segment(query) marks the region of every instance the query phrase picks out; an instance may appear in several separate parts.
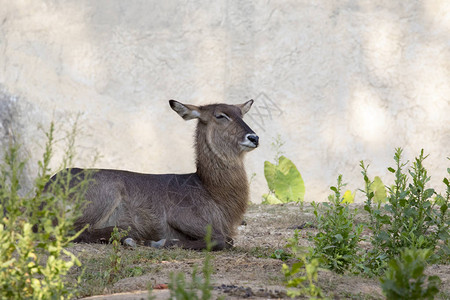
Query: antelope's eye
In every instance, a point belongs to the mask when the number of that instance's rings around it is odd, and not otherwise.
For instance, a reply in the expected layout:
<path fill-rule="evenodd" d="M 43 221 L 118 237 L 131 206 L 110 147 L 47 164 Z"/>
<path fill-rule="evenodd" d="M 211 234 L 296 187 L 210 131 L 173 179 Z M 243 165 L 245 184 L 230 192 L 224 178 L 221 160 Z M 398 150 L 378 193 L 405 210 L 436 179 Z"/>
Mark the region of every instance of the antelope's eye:
<path fill-rule="evenodd" d="M 226 114 L 222 113 L 215 116 L 217 119 L 225 119 L 229 120 L 229 118 Z"/>

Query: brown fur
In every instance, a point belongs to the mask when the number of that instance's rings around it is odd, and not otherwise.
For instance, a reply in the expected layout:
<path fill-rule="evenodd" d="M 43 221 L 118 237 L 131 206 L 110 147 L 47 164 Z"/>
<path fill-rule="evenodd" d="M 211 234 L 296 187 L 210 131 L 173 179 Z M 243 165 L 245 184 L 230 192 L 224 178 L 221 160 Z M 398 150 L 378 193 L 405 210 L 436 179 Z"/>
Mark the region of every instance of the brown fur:
<path fill-rule="evenodd" d="M 117 170 L 96 170 L 93 176 L 94 182 L 88 189 L 86 197 L 89 202 L 81 217 L 76 222 L 76 228 L 80 229 L 89 223 L 89 227 L 76 241 L 95 242 L 109 239 L 114 226 L 124 229 L 130 228 L 129 237 L 147 244 L 151 241 L 167 240 L 165 246 L 176 244 L 182 247 L 193 249 L 202 249 L 206 246 L 204 240 L 207 225 L 211 224 L 213 239 L 215 243 L 215 250 L 230 246 L 237 227 L 241 222 L 249 200 L 249 187 L 243 161 L 244 154 L 258 146 L 258 138 L 242 119 L 243 115 L 250 109 L 253 99 L 241 105 L 216 104 L 198 107 L 184 104 L 171 100 L 169 105 L 186 120 L 198 118 L 195 146 L 197 172 L 189 174 L 143 174 Z M 76 173 L 82 170 L 72 169 Z"/>

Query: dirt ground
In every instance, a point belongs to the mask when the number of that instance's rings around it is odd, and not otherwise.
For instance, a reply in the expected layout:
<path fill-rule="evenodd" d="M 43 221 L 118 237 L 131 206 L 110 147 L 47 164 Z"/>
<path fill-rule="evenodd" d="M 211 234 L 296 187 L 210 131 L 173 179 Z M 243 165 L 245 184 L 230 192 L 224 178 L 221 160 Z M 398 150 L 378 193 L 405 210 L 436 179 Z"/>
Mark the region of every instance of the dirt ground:
<path fill-rule="evenodd" d="M 297 205 L 289 204 L 272 206 L 260 205 L 252 205 L 247 212 L 245 219 L 245 225 L 240 226 L 234 249 L 213 253 L 213 260 L 214 272 L 212 279 L 214 289 L 213 296 L 223 296 L 227 299 L 268 299 L 287 298 L 286 289 L 283 285 L 283 276 L 281 269 L 283 262 L 278 259 L 270 258 L 270 254 L 286 245 L 286 240 L 293 236 L 295 229 L 309 221 L 313 221 L 313 215 L 310 209 L 306 209 L 302 212 Z M 139 275 L 121 279 L 101 291 L 102 296 L 92 296 L 85 299 L 147 299 L 147 292 L 149 284 L 155 286 L 169 283 L 170 272 L 184 272 L 188 278 L 195 264 L 201 268 L 204 257 L 202 253 L 194 253 L 183 258 L 151 262 L 150 271 Z M 323 269 L 319 270 L 319 285 L 328 296 L 333 299 L 384 299 L 378 279 L 370 279 L 349 274 L 341 275 Z M 77 244 L 69 250 L 82 256 L 88 253 L 92 256 L 106 256 L 111 245 L 85 244 Z M 442 281 L 441 291 L 445 291 L 445 295 L 450 295 L 450 265 L 433 265 L 426 271 L 430 274 L 439 275 Z M 310 244 L 307 238 L 309 232 L 314 232 L 314 228 L 305 228 L 300 230 L 301 243 L 306 246 Z M 154 290 L 152 295 L 159 299 L 165 299 L 169 297 L 168 289 Z M 140 266 L 146 265 L 147 269 L 149 263 L 144 261 Z M 154 251 L 149 247 L 142 251 Z M 136 250 L 126 249 L 131 252 Z"/>

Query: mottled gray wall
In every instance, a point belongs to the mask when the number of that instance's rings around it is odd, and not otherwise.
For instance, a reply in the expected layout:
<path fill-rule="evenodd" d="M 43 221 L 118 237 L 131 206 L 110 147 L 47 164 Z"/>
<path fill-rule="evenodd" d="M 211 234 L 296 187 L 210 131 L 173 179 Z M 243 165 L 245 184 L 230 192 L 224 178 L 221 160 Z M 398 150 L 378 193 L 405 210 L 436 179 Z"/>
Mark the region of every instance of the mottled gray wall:
<path fill-rule="evenodd" d="M 450 155 L 450 2 L 445 0 L 401 1 L 384 0 L 350 1 L 195 1 L 53 1 L 31 0 L 18 1 L 0 0 L 0 81 L 3 93 L 15 99 L 17 129 L 32 163 L 42 152 L 43 135 L 37 125 L 47 126 L 52 119 L 67 127 L 78 112 L 83 112 L 81 119 L 84 131 L 79 140 L 82 154 L 77 166 L 89 166 L 88 154 L 96 148 L 102 155 L 95 167 L 117 168 L 146 172 L 189 172 L 194 170 L 192 139 L 195 122 L 185 122 L 169 108 L 167 101 L 172 99 L 195 104 L 216 102 L 239 103 L 253 97 L 257 101 L 246 120 L 261 137 L 261 147 L 247 156 L 248 174 L 256 173 L 252 186 L 252 200 L 258 202 L 266 188 L 263 172 L 263 161 L 273 159 L 274 153 L 270 146 L 277 134 L 286 142 L 283 150 L 297 165 L 305 180 L 308 200 L 324 200 L 338 173 L 342 173 L 352 190 L 362 186 L 358 165 L 361 158 L 371 163 L 371 174 L 387 179 L 386 165 L 392 165 L 393 147 L 402 146 L 409 160 L 423 148 L 431 155 L 427 162 L 434 185 L 441 181 L 449 164 L 445 157 Z M 29 173 L 37 172 L 35 167 L 30 167 Z"/>

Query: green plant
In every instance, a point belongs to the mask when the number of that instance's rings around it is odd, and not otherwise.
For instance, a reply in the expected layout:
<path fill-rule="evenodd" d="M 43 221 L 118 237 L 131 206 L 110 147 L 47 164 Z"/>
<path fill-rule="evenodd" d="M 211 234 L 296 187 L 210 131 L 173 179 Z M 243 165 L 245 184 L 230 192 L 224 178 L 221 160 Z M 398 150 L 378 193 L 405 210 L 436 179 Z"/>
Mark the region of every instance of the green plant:
<path fill-rule="evenodd" d="M 249 186 L 251 186 L 255 179 L 257 175 L 255 172 L 253 172 L 250 177 L 249 180 Z"/>
<path fill-rule="evenodd" d="M 110 268 L 106 271 L 105 276 L 108 280 L 110 282 L 119 274 L 122 268 L 122 261 L 121 240 L 127 236 L 130 229 L 126 230 L 120 230 L 115 226 L 111 235 L 109 242 L 111 243 L 112 247 L 109 257 L 110 264 Z"/>
<path fill-rule="evenodd" d="M 278 259 L 284 261 L 292 257 L 292 254 L 288 252 L 283 249 L 276 249 L 271 255 L 270 257 L 274 259 Z"/>
<path fill-rule="evenodd" d="M 281 148 L 284 144 L 281 140 L 279 134 L 272 146 L 276 152 L 275 159 L 275 164 L 270 163 L 269 161 L 265 161 L 264 166 L 264 173 L 269 189 L 269 194 L 263 194 L 264 204 L 279 204 L 289 202 L 298 202 L 302 205 L 304 200 L 305 188 L 304 182 L 299 171 L 293 162 L 284 156 L 282 154 Z"/>
<path fill-rule="evenodd" d="M 368 168 L 361 162 L 362 173 L 364 177 L 365 187 L 363 191 L 366 197 L 364 208 L 369 214 L 370 219 L 368 227 L 373 233 L 371 240 L 373 248 L 369 251 L 367 261 L 374 272 L 376 266 L 383 268 L 386 260 L 398 254 L 402 248 L 430 249 L 434 251 L 440 241 L 446 242 L 449 238 L 449 231 L 450 227 L 448 210 L 449 200 L 449 191 L 448 178 L 443 179 L 447 187 L 446 197 L 437 194 L 434 189 L 426 187 L 430 179 L 423 164 L 426 157 L 423 150 L 406 173 L 404 169 L 407 164 L 402 162 L 402 149 L 397 147 L 394 157 L 396 166 L 387 169 L 395 175 L 394 184 L 388 188 L 386 203 L 382 201 L 376 201 L 376 194 L 373 187 L 376 183 L 370 180 L 367 173 Z"/>
<path fill-rule="evenodd" d="M 337 272 L 342 273 L 350 267 L 358 263 L 359 256 L 357 255 L 358 244 L 362 239 L 361 235 L 363 228 L 363 224 L 357 225 L 353 222 L 357 211 L 356 207 L 353 211 L 349 207 L 352 197 L 348 196 L 351 192 L 346 192 L 347 198 L 341 195 L 341 190 L 346 185 L 342 183 L 342 174 L 337 177 L 337 185 L 330 188 L 334 193 L 328 197 L 328 203 L 312 203 L 317 223 L 318 233 L 314 236 L 309 238 L 314 242 L 315 246 L 311 254 L 313 258 L 320 258 L 328 268 Z"/>
<path fill-rule="evenodd" d="M 441 263 L 445 264 L 449 264 L 450 262 L 450 239 L 447 239 L 442 242 L 442 243 L 438 245 L 438 250 L 436 256 L 438 261 Z"/>
<path fill-rule="evenodd" d="M 263 196 L 267 202 L 276 202 L 280 203 L 293 202 L 303 202 L 304 198 L 305 188 L 303 180 L 298 170 L 292 161 L 282 155 L 275 165 L 265 160 L 264 171 L 265 177 L 268 184 L 271 195 L 274 195 L 278 201 L 266 194 Z M 273 205 L 277 203 L 269 203 Z"/>
<path fill-rule="evenodd" d="M 42 160 L 38 164 L 38 175 L 34 182 L 34 190 L 26 194 L 22 189 L 21 183 L 24 176 L 25 161 L 19 158 L 20 149 L 18 145 L 11 144 L 5 153 L 4 162 L 0 168 L 0 298 L 14 299 L 31 298 L 36 299 L 73 298 L 75 291 L 68 288 L 65 280 L 65 276 L 73 266 L 80 266 L 79 260 L 70 252 L 64 249 L 83 231 L 73 232 L 73 226 L 75 219 L 79 216 L 82 209 L 87 185 L 90 181 L 89 174 L 74 174 L 66 168 L 75 156 L 74 145 L 77 123 L 74 124 L 73 129 L 66 138 L 67 146 L 61 167 L 65 176 L 59 177 L 50 182 L 50 164 L 55 143 L 54 134 L 54 124 L 52 123 L 49 130 L 46 134 L 47 140 Z"/>
<path fill-rule="evenodd" d="M 438 276 L 425 276 L 424 271 L 426 266 L 426 262 L 432 254 L 431 249 L 405 249 L 400 252 L 400 255 L 390 260 L 385 276 L 380 279 L 383 291 L 387 299 L 434 299 L 434 297 L 439 291 L 439 286 L 441 281 Z"/>
<path fill-rule="evenodd" d="M 309 263 L 305 254 L 300 252 L 298 245 L 299 240 L 298 231 L 295 230 L 294 237 L 290 239 L 286 247 L 290 248 L 296 260 L 291 266 L 283 263 L 282 269 L 285 279 L 285 283 L 288 288 L 287 295 L 292 298 L 300 296 L 305 296 L 311 299 L 325 299 L 324 295 L 318 284 L 317 286 L 318 280 L 319 259 L 312 259 Z"/>
<path fill-rule="evenodd" d="M 444 185 L 445 183 L 446 188 L 445 192 L 445 196 L 439 195 L 436 196 L 436 201 L 440 207 L 440 211 L 441 213 L 439 217 L 439 224 L 447 224 L 447 227 L 444 227 L 440 232 L 438 231 L 435 233 L 441 241 L 437 246 L 438 250 L 437 251 L 437 256 L 440 262 L 445 263 L 450 263 L 450 236 L 448 230 L 445 230 L 450 228 L 450 220 L 448 208 L 450 204 L 450 168 L 447 168 L 448 178 L 446 176 L 443 180 Z M 450 158 L 446 159 L 450 160 Z"/>
<path fill-rule="evenodd" d="M 144 274 L 144 269 L 142 267 L 138 266 L 134 266 L 126 269 L 125 271 L 127 275 L 127 277 L 135 277 L 140 276 Z"/>
<path fill-rule="evenodd" d="M 377 176 L 372 182 L 369 178 L 367 172 L 368 167 L 361 160 L 360 165 L 362 169 L 362 173 L 364 178 L 365 186 L 364 190 L 360 190 L 366 195 L 366 198 L 364 206 L 364 210 L 369 213 L 369 222 L 365 225 L 376 235 L 380 233 L 383 223 L 388 224 L 390 220 L 389 216 L 384 213 L 383 204 L 386 202 L 387 196 L 383 199 L 385 192 L 383 192 L 381 185 L 383 186 L 381 179 L 376 181 Z M 381 239 L 373 238 L 372 236 L 371 241 L 373 247 L 367 252 L 363 256 L 362 262 L 359 266 L 366 275 L 371 276 L 378 276 L 382 274 L 386 267 L 389 256 L 380 246 Z M 377 190 L 378 191 L 382 191 L 378 193 L 378 198 L 374 197 Z"/>

